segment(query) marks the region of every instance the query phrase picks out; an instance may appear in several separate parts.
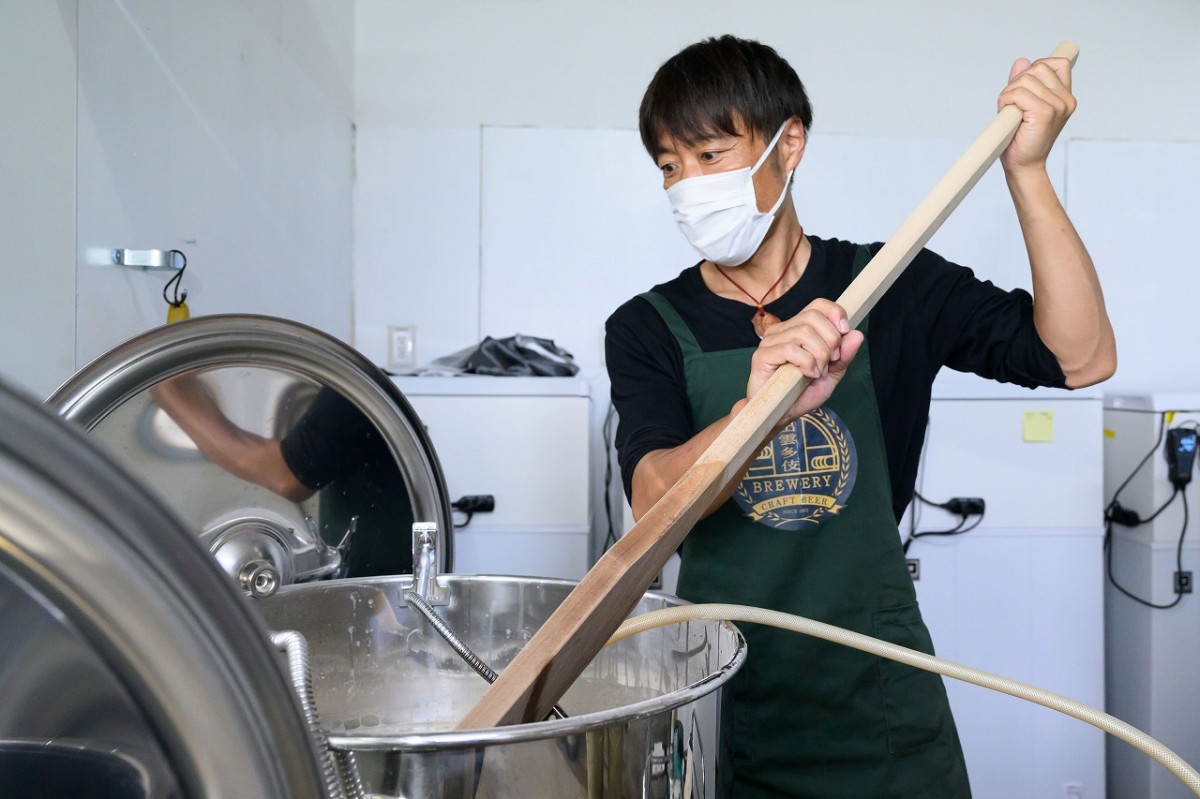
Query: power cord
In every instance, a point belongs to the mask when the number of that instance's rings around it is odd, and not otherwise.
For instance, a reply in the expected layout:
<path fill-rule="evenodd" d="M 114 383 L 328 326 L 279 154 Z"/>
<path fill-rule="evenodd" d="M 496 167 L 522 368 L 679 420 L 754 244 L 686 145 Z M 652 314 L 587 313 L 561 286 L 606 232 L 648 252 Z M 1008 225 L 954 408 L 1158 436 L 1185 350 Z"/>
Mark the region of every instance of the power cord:
<path fill-rule="evenodd" d="M 453 523 L 456 530 L 467 526 L 476 512 L 493 512 L 495 506 L 494 495 L 466 495 L 451 503 L 452 510 L 465 514 L 465 519 L 461 523 Z"/>
<path fill-rule="evenodd" d="M 986 503 L 982 498 L 955 497 L 944 503 L 940 503 L 929 500 L 914 490 L 914 497 L 920 502 L 933 507 L 937 507 L 960 516 L 959 523 L 952 528 L 945 530 L 917 531 L 911 528 L 908 536 L 903 545 L 903 551 L 907 554 L 909 548 L 914 540 L 921 537 L 961 535 L 974 529 L 982 522 L 985 513 Z M 968 520 L 973 517 L 977 517 L 973 524 L 967 525 Z"/>
<path fill-rule="evenodd" d="M 1173 472 L 1170 476 L 1174 489 L 1170 497 L 1147 518 L 1142 519 L 1136 511 L 1126 508 L 1119 503 L 1119 495 L 1162 445 L 1167 433 L 1167 411 L 1160 415 L 1159 432 L 1155 443 L 1116 490 L 1104 512 L 1105 527 L 1104 546 L 1107 579 L 1119 592 L 1142 605 L 1155 609 L 1169 609 L 1179 605 L 1185 593 L 1177 578 L 1174 585 L 1175 599 L 1167 604 L 1154 603 L 1136 595 L 1117 582 L 1112 567 L 1112 540 L 1114 523 L 1131 528 L 1150 523 L 1171 505 L 1178 496 L 1183 498 L 1183 521 L 1176 548 L 1176 575 L 1183 574 L 1182 553 L 1189 513 L 1186 494 L 1184 488 L 1191 478 L 1189 460 L 1187 473 Z M 1178 430 L 1190 430 L 1193 449 L 1195 444 L 1196 428 L 1194 422 L 1171 429 L 1173 434 Z M 1171 436 L 1176 440 L 1180 436 Z"/>
<path fill-rule="evenodd" d="M 617 416 L 615 406 L 610 402 L 602 427 L 602 433 L 605 445 L 604 505 L 607 528 L 603 548 L 605 552 L 615 543 L 617 539 L 611 502 L 611 487 L 613 475 L 613 451 L 615 444 L 613 437 L 613 429 Z"/>

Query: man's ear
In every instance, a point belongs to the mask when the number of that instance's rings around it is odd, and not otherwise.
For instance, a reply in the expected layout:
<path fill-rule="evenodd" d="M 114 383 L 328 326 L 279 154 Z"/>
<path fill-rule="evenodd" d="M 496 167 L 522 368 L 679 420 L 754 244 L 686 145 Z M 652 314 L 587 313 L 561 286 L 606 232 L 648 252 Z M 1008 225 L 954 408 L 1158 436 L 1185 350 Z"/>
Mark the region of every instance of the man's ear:
<path fill-rule="evenodd" d="M 779 151 L 784 161 L 785 169 L 789 173 L 798 166 L 804 154 L 807 136 L 803 124 L 799 118 L 793 117 L 787 124 L 779 143 Z"/>

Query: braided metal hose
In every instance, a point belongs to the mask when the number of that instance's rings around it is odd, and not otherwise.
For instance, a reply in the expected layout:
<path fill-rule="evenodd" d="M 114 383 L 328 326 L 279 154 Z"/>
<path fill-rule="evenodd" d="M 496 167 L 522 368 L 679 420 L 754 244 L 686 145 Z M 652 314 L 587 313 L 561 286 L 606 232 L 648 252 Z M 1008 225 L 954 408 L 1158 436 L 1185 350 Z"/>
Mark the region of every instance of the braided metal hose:
<path fill-rule="evenodd" d="M 331 749 L 327 737 L 320 725 L 313 693 L 308 643 L 305 636 L 297 631 L 270 631 L 270 641 L 278 650 L 286 652 L 293 689 L 299 699 L 306 724 L 319 752 L 322 775 L 330 799 L 366 799 L 366 793 L 359 777 L 352 753 Z"/>
<path fill-rule="evenodd" d="M 422 616 L 446 642 L 467 664 L 490 684 L 496 681 L 498 674 L 486 663 L 437 615 L 435 610 L 417 592 L 409 590 L 402 593 L 407 604 Z M 561 719 L 569 717 L 558 704 L 551 709 L 550 716 Z"/>

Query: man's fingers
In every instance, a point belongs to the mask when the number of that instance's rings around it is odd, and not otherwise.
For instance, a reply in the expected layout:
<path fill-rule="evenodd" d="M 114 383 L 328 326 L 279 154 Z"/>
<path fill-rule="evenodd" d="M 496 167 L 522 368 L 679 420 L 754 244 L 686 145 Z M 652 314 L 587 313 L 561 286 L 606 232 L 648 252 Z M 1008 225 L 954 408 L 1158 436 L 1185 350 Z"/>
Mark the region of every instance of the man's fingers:
<path fill-rule="evenodd" d="M 859 350 L 865 338 L 861 332 L 856 330 L 844 336 L 841 342 L 839 356 L 829 364 L 829 373 L 839 379 L 845 372 Z"/>

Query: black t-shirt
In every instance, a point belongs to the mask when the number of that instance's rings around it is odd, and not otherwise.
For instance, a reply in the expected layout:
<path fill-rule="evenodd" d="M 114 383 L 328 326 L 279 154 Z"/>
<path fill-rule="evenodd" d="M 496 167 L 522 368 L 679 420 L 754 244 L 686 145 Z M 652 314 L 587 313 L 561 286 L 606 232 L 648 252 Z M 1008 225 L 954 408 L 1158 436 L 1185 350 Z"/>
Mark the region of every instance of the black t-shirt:
<path fill-rule="evenodd" d="M 332 482 L 370 466 L 393 463 L 387 444 L 367 417 L 337 391 L 324 386 L 316 395 L 306 412 L 281 442 L 281 450 L 284 460 L 299 482 L 316 491 Z"/>
<path fill-rule="evenodd" d="M 896 518 L 900 519 L 914 489 L 934 378 L 941 366 L 1031 388 L 1041 386 L 1065 387 L 1065 379 L 1057 360 L 1040 339 L 1033 325 L 1031 296 L 1023 290 L 1004 291 L 928 250 L 922 250 L 870 313 L 867 336 L 874 387 L 883 430 Z M 606 357 L 613 401 L 619 417 L 616 444 L 627 496 L 635 466 L 647 452 L 681 445 L 694 435 L 680 347 L 659 314 L 645 299 L 636 296 L 619 307 L 606 322 Z M 751 347 L 759 343 L 751 323 L 754 307 L 716 295 L 704 285 L 698 264 L 653 289 L 672 304 L 693 333 L 702 352 Z M 850 282 L 857 244 L 809 236 L 813 253 L 799 282 L 765 308 L 782 320 L 792 317 L 817 298 L 837 299 Z"/>
<path fill-rule="evenodd" d="M 336 544 L 343 538 L 352 517 L 359 517 L 345 566 L 347 577 L 404 574 L 412 571 L 411 542 L 412 511 L 407 486 L 387 444 L 372 422 L 352 403 L 335 390 L 323 386 L 292 430 L 281 440 L 281 452 L 288 467 L 302 484 L 321 492 L 318 515 L 320 533 L 325 543 Z"/>

